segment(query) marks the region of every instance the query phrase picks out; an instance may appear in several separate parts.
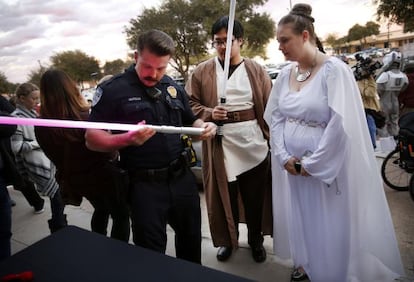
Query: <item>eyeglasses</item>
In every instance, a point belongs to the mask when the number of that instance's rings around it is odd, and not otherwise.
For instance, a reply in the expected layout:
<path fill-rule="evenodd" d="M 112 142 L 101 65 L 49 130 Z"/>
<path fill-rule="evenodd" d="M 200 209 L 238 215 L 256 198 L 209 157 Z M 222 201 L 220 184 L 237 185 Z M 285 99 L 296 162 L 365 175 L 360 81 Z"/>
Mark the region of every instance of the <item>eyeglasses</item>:
<path fill-rule="evenodd" d="M 217 40 L 216 40 L 212 42 L 212 47 L 216 48 L 221 47 L 221 46 L 226 47 L 227 43 L 227 41 Z M 236 39 L 232 39 L 231 44 L 232 45 L 233 43 Z"/>

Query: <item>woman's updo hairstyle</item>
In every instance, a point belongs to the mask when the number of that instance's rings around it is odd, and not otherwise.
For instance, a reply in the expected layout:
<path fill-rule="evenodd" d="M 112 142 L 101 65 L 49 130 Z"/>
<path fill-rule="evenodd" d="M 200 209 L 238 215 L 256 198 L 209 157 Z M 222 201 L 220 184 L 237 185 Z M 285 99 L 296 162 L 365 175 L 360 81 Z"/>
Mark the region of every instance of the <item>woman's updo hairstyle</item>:
<path fill-rule="evenodd" d="M 291 15 L 295 15 L 303 17 L 307 19 L 312 23 L 315 21 L 313 17 L 311 15 L 312 11 L 312 7 L 311 6 L 307 4 L 300 3 L 295 5 L 294 6 L 290 12 Z"/>
<path fill-rule="evenodd" d="M 312 11 L 312 7 L 308 4 L 303 3 L 299 3 L 294 5 L 290 12 L 279 21 L 278 25 L 284 25 L 291 24 L 294 33 L 298 35 L 302 34 L 303 31 L 306 30 L 308 31 L 310 36 L 310 40 L 313 44 L 317 46 L 320 51 L 323 52 L 323 47 L 320 41 L 316 35 L 314 30 L 314 26 L 313 24 L 315 20 L 311 15 Z"/>

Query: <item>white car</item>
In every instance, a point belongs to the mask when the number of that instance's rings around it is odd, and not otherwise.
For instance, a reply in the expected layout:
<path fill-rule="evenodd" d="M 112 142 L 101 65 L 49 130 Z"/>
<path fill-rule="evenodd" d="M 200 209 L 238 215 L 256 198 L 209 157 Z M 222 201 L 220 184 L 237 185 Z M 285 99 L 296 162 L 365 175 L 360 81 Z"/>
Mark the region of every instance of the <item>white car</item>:
<path fill-rule="evenodd" d="M 280 63 L 276 65 L 272 65 L 271 67 L 266 68 L 266 70 L 271 79 L 273 85 L 278 75 L 283 68 L 291 63 L 291 61 L 286 61 L 281 63 Z"/>

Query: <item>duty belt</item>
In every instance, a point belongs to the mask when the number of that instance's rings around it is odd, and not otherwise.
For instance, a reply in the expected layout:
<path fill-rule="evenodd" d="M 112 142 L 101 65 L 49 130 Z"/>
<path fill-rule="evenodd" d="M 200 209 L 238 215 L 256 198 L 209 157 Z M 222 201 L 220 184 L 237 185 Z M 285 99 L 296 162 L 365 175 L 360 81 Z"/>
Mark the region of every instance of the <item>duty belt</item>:
<path fill-rule="evenodd" d="M 223 120 L 223 123 L 230 123 L 247 121 L 256 119 L 256 115 L 254 109 L 249 109 L 245 110 L 228 112 L 227 113 L 227 120 Z"/>
<path fill-rule="evenodd" d="M 129 176 L 133 179 L 135 178 L 144 181 L 165 181 L 171 178 L 179 177 L 186 169 L 186 165 L 182 158 L 178 158 L 170 163 L 167 167 L 150 169 L 138 169 L 129 171 Z"/>

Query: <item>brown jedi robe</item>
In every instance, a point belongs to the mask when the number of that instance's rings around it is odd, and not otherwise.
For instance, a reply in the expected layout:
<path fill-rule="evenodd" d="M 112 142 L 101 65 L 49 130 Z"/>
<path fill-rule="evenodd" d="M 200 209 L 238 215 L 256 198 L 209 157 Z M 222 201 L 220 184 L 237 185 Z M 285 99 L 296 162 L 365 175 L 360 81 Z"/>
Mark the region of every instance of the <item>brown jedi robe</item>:
<path fill-rule="evenodd" d="M 223 152 L 221 147 L 217 142 L 215 138 L 203 142 L 202 150 L 203 154 L 203 175 L 205 194 L 211 234 L 214 246 L 232 246 L 234 249 L 238 247 L 237 229 L 234 225 L 227 185 L 227 178 L 225 170 Z M 215 63 L 214 58 L 202 63 L 196 68 L 186 86 L 187 93 L 190 95 L 190 104 L 196 116 L 205 121 L 212 121 L 211 113 L 213 109 L 218 103 Z M 253 96 L 254 108 L 259 125 L 266 140 L 269 140 L 269 133 L 263 117 L 264 110 L 271 90 L 271 80 L 264 68 L 252 60 L 245 58 L 244 62 L 253 92 Z M 272 230 L 271 182 L 269 179 L 269 184 L 266 190 L 265 201 L 263 213 L 262 231 L 264 235 L 272 235 Z M 243 207 L 241 207 L 240 222 L 244 222 L 243 215 Z"/>

